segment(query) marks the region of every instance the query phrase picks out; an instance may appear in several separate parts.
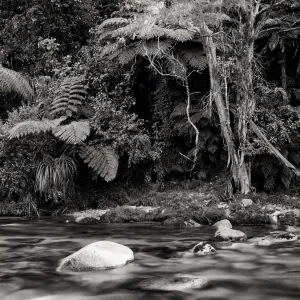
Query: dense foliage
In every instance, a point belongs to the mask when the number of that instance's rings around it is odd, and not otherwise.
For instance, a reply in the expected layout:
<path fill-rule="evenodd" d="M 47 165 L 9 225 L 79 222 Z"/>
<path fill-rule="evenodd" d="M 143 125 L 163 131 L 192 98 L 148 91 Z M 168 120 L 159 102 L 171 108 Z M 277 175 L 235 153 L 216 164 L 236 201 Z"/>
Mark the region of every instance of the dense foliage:
<path fill-rule="evenodd" d="M 59 202 L 71 200 L 76 192 L 85 189 L 98 190 L 108 185 L 110 181 L 138 183 L 156 183 L 161 189 L 166 181 L 188 180 L 212 180 L 216 175 L 226 174 L 228 162 L 233 169 L 232 153 L 241 154 L 252 177 L 252 185 L 256 190 L 275 191 L 279 189 L 297 189 L 298 181 L 295 170 L 300 164 L 300 50 L 298 46 L 300 34 L 300 6 L 297 0 L 277 1 L 230 0 L 225 3 L 214 1 L 184 1 L 128 0 L 124 1 L 74 0 L 28 1 L 4 1 L 0 7 L 0 91 L 3 101 L 0 111 L 2 120 L 0 150 L 0 185 L 2 197 L 8 201 L 25 201 L 30 209 L 40 206 L 56 208 Z M 230 149 L 217 103 L 216 92 L 222 98 L 234 147 Z M 249 38 L 247 25 L 252 11 L 259 4 L 254 37 Z M 249 66 L 243 59 L 249 50 L 246 46 L 247 39 L 253 41 L 253 60 Z M 216 61 L 211 60 L 208 42 L 215 47 Z M 282 156 L 278 156 L 268 142 L 275 146 Z M 246 108 L 242 95 L 249 98 Z M 251 78 L 246 79 L 246 70 L 250 70 Z M 203 34 L 205 28 L 211 35 Z M 252 129 L 251 122 L 257 124 Z M 218 83 L 219 88 L 212 92 Z M 212 62 L 215 68 L 212 74 Z M 245 118 L 241 121 L 242 112 Z"/>

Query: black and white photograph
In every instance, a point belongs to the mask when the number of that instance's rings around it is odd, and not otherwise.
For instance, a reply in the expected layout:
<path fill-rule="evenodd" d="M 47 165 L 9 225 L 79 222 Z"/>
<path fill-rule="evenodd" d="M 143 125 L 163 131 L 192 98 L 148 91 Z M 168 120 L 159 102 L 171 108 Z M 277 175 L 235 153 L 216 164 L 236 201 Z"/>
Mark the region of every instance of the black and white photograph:
<path fill-rule="evenodd" d="M 300 196 L 300 0 L 0 0 L 0 300 L 300 300 Z"/>

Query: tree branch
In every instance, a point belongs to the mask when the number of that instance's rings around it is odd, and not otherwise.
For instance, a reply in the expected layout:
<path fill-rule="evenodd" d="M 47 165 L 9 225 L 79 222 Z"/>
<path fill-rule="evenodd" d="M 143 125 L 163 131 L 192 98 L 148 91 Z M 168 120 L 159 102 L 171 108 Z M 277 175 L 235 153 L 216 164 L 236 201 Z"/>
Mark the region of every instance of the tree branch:
<path fill-rule="evenodd" d="M 257 136 L 263 140 L 271 153 L 279 159 L 286 167 L 290 169 L 298 176 L 300 176 L 300 171 L 292 164 L 281 154 L 279 150 L 274 147 L 267 138 L 262 132 L 256 124 L 252 121 L 250 121 L 250 126 Z"/>

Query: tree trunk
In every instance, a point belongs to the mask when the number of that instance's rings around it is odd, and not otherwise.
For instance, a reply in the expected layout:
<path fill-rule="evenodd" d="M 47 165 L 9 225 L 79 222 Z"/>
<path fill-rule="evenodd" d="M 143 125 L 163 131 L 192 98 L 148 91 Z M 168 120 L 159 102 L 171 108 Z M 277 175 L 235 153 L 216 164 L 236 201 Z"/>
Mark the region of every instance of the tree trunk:
<path fill-rule="evenodd" d="M 239 190 L 241 193 L 246 194 L 250 192 L 250 172 L 244 157 L 244 151 L 237 151 L 234 135 L 231 127 L 230 114 L 225 102 L 222 92 L 222 79 L 219 73 L 217 62 L 216 47 L 210 31 L 204 23 L 203 29 L 206 34 L 204 41 L 205 49 L 209 66 L 210 80 L 210 92 L 214 100 L 217 109 L 223 136 L 226 142 L 228 154 L 228 165 L 231 165 L 232 177 L 235 189 Z M 247 133 L 246 126 L 242 127 L 242 132 L 246 131 L 244 135 L 246 138 Z M 243 109 L 242 114 L 246 113 L 248 109 Z"/>

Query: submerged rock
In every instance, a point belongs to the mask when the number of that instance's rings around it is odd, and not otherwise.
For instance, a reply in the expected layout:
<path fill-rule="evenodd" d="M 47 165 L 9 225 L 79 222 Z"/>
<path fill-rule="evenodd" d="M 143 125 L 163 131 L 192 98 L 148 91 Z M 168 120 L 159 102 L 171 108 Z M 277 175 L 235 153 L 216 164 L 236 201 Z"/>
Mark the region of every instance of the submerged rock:
<path fill-rule="evenodd" d="M 287 226 L 286 231 L 287 232 L 300 232 L 300 228 L 298 227 L 291 226 Z"/>
<path fill-rule="evenodd" d="M 184 221 L 184 223 L 186 227 L 201 227 L 202 225 L 191 219 L 190 219 L 186 221 Z"/>
<path fill-rule="evenodd" d="M 212 246 L 211 245 L 204 242 L 200 242 L 190 250 L 185 252 L 183 255 L 184 257 L 193 256 L 200 256 L 211 255 L 216 253 L 216 249 Z"/>
<path fill-rule="evenodd" d="M 297 236 L 294 234 L 290 232 L 283 232 L 285 233 L 281 233 L 273 237 L 274 236 L 268 236 L 256 239 L 254 239 L 252 240 L 257 242 L 255 244 L 258 246 L 271 246 L 275 244 L 290 243 L 297 241 Z"/>
<path fill-rule="evenodd" d="M 99 223 L 100 219 L 100 217 L 88 217 L 80 216 L 75 219 L 75 222 L 81 224 L 95 224 Z"/>
<path fill-rule="evenodd" d="M 215 235 L 215 239 L 219 241 L 243 241 L 247 240 L 247 238 L 246 234 L 241 231 L 232 229 L 227 227 L 221 227 L 216 231 Z"/>
<path fill-rule="evenodd" d="M 219 221 L 214 224 L 213 226 L 219 229 L 219 228 L 223 227 L 226 228 L 230 228 L 231 230 L 232 226 L 232 225 L 230 221 L 226 219 Z"/>
<path fill-rule="evenodd" d="M 160 291 L 174 291 L 178 290 L 179 291 L 187 289 L 197 288 L 197 289 L 205 287 L 209 284 L 209 282 L 206 278 L 200 277 L 176 277 L 171 279 L 163 278 L 152 278 L 144 280 L 141 282 L 135 285 L 136 290 L 137 289 L 145 290 Z"/>
<path fill-rule="evenodd" d="M 202 225 L 191 219 L 185 220 L 184 219 L 184 218 L 180 217 L 172 217 L 165 220 L 162 224 L 166 226 L 177 227 L 201 227 Z"/>
<path fill-rule="evenodd" d="M 120 267 L 125 265 L 134 259 L 133 251 L 129 248 L 120 244 L 112 242 L 106 241 L 100 241 L 88 245 L 84 247 L 78 251 L 67 257 L 62 260 L 56 271 L 71 271 L 76 272 L 87 271 L 91 271 L 114 268 Z"/>

